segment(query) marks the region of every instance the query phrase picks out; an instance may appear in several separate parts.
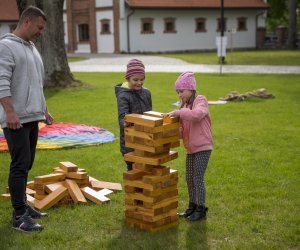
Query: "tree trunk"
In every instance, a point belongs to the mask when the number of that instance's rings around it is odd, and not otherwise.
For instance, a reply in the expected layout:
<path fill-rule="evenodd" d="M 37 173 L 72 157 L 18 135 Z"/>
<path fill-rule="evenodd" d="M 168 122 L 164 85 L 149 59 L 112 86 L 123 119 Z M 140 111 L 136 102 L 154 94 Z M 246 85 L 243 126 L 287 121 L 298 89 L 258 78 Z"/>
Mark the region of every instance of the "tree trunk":
<path fill-rule="evenodd" d="M 297 30 L 297 16 L 296 14 L 297 0 L 289 0 L 287 1 L 288 7 L 288 17 L 289 15 L 288 24 L 288 48 L 292 49 L 296 48 Z"/>
<path fill-rule="evenodd" d="M 43 59 L 45 71 L 45 78 L 44 87 L 66 87 L 72 85 L 78 85 L 80 81 L 75 80 L 71 72 L 68 64 L 64 38 L 63 10 L 63 6 L 64 0 L 17 0 L 18 7 L 20 14 L 28 5 L 33 5 L 43 10 L 47 18 L 47 22 L 46 27 L 41 38 L 37 41 L 36 45 L 40 52 Z"/>

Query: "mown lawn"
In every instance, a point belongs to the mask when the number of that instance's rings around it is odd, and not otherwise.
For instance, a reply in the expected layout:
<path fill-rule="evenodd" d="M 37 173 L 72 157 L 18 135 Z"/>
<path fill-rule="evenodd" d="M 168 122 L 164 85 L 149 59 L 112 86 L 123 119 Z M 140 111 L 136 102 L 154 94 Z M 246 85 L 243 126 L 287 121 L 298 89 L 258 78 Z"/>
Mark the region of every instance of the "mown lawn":
<path fill-rule="evenodd" d="M 300 119 L 299 115 L 300 103 L 300 75 L 281 75 L 197 74 L 198 90 L 210 100 L 216 100 L 234 90 L 243 93 L 264 87 L 277 98 L 264 99 L 210 106 L 213 126 L 214 149 L 206 175 L 208 216 L 206 221 L 191 223 L 181 218 L 178 227 L 154 233 L 145 232 L 128 227 L 124 221 L 124 192 L 109 195 L 111 202 L 98 206 L 90 201 L 87 205 L 72 205 L 56 206 L 48 210 L 50 217 L 39 220 L 46 228 L 42 233 L 24 234 L 11 229 L 11 202 L 0 200 L 0 249 L 173 249 L 299 249 L 300 235 L 299 195 L 300 185 Z M 90 85 L 82 88 L 59 90 L 52 89 L 45 91 L 49 109 L 57 121 L 80 123 L 106 128 L 118 136 L 118 130 L 116 100 L 114 94 L 114 85 L 123 80 L 123 73 L 77 73 L 76 77 Z M 70 161 L 86 169 L 89 174 L 99 180 L 122 183 L 122 175 L 126 168 L 119 152 L 119 140 L 98 146 L 64 150 L 41 150 L 37 152 L 35 163 L 30 175 L 30 181 L 34 176 L 47 174 L 62 161 Z M 177 73 L 147 73 L 146 86 L 151 90 L 155 111 L 166 112 L 173 109 L 172 103 L 178 100 L 173 88 Z M 179 158 L 168 163 L 170 167 L 179 171 L 179 211 L 185 209 L 188 201 L 185 181 L 184 150 L 182 146 L 176 149 L 179 153 Z M 9 154 L 0 153 L 0 189 L 4 194 L 7 183 Z"/>
<path fill-rule="evenodd" d="M 228 48 L 226 56 L 226 64 L 231 65 L 273 65 L 300 66 L 300 50 L 260 50 L 238 51 L 232 50 Z M 172 53 L 158 54 L 161 56 L 176 58 L 181 59 L 185 61 L 190 63 L 201 64 L 219 64 L 219 59 L 216 52 L 192 52 L 190 53 Z"/>

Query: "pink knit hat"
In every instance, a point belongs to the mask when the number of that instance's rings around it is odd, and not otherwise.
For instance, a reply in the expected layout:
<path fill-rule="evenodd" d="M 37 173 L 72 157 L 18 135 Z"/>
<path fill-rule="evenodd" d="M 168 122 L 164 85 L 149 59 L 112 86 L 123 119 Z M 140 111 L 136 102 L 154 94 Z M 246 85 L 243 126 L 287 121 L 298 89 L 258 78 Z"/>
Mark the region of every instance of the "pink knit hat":
<path fill-rule="evenodd" d="M 183 72 L 178 78 L 175 83 L 175 86 L 176 90 L 186 90 L 184 89 L 192 90 L 196 90 L 196 81 L 193 72 Z"/>
<path fill-rule="evenodd" d="M 135 59 L 133 59 L 129 61 L 127 65 L 127 69 L 125 77 L 127 79 L 134 75 L 136 75 L 140 74 L 141 75 L 145 75 L 145 67 L 141 60 Z"/>

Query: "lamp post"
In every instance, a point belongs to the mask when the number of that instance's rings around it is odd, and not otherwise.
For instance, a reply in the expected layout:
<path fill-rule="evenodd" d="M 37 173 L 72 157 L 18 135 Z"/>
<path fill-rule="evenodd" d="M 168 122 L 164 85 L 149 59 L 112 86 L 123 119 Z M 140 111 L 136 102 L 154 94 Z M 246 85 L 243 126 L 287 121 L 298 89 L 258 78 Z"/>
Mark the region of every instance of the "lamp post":
<path fill-rule="evenodd" d="M 223 45 L 222 42 L 223 44 L 224 30 L 224 0 L 221 0 L 221 21 L 220 19 L 221 23 L 221 28 L 220 26 L 221 30 L 221 50 Z M 225 56 L 222 55 L 221 58 L 221 63 L 225 63 Z"/>

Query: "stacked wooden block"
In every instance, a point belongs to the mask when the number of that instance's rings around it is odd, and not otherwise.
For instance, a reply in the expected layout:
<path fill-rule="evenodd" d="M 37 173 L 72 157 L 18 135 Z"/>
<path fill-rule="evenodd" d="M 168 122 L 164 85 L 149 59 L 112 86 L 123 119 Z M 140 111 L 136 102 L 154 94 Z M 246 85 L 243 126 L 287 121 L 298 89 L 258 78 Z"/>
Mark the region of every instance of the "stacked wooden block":
<path fill-rule="evenodd" d="M 77 203 L 87 203 L 87 199 L 99 204 L 111 200 L 105 196 L 115 191 L 122 190 L 122 187 L 120 183 L 113 183 L 100 181 L 88 175 L 85 169 L 80 168 L 71 162 L 60 162 L 59 167 L 53 168 L 53 173 L 46 175 L 34 177 L 34 181 L 28 182 L 26 190 L 27 202 L 30 206 L 37 208 L 39 210 L 44 210 L 48 209 L 57 203 L 64 204 L 72 202 Z M 11 197 L 7 189 L 7 193 L 2 195 L 4 197 Z"/>
<path fill-rule="evenodd" d="M 132 171 L 124 172 L 125 206 L 125 213 L 126 221 L 129 226 L 135 227 L 149 231 L 156 231 L 174 226 L 178 224 L 178 217 L 177 213 L 178 201 L 178 191 L 177 187 L 178 179 L 178 172 L 161 165 L 178 157 L 178 153 L 169 149 L 179 146 L 179 122 L 178 118 L 170 117 L 163 118 L 161 113 L 153 111 L 146 112 L 142 115 L 136 114 L 129 114 L 124 117 L 126 122 L 133 125 L 125 128 L 125 146 L 135 149 L 134 151 L 124 155 L 124 160 L 134 162 Z"/>

